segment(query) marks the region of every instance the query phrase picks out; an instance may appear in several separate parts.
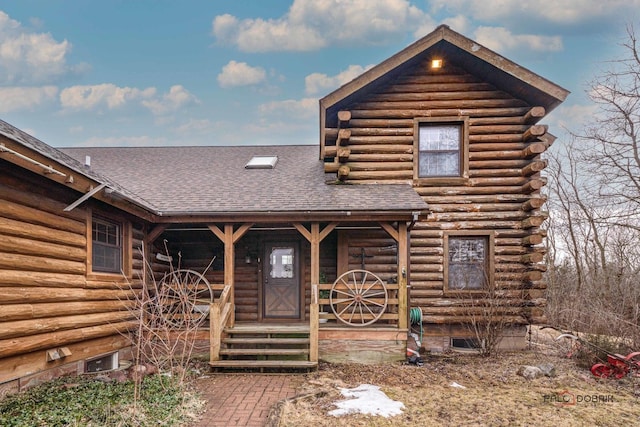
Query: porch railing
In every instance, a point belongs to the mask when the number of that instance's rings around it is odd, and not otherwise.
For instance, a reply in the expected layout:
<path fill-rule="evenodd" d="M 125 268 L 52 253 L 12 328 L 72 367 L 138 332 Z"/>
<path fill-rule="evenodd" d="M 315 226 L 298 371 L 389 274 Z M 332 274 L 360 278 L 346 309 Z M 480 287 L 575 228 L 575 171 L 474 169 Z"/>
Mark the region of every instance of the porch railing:
<path fill-rule="evenodd" d="M 223 333 L 226 327 L 233 327 L 235 321 L 234 310 L 234 304 L 230 301 L 231 291 L 231 285 L 225 285 L 219 297 L 214 302 L 210 304 L 210 361 L 215 361 L 220 360 L 220 351 Z"/>
<path fill-rule="evenodd" d="M 386 308 L 373 326 L 378 325 L 391 326 L 399 326 L 400 315 L 402 311 L 400 305 L 399 292 L 400 288 L 400 284 L 393 284 L 385 283 L 388 296 Z M 326 324 L 333 324 L 344 325 L 336 316 L 330 308 L 330 301 L 329 297 L 321 298 L 316 294 L 318 305 L 322 309 L 318 316 Z M 334 285 L 331 283 L 321 283 L 316 286 L 320 293 L 328 295 Z M 366 321 L 370 320 L 374 317 L 366 313 L 362 316 Z M 381 299 L 379 302 L 383 302 Z"/>
<path fill-rule="evenodd" d="M 312 284 L 311 295 L 311 301 L 309 311 L 310 326 L 309 329 L 309 362 L 318 362 L 318 343 L 319 335 L 318 331 L 319 327 L 319 315 L 318 292 L 318 284 Z"/>

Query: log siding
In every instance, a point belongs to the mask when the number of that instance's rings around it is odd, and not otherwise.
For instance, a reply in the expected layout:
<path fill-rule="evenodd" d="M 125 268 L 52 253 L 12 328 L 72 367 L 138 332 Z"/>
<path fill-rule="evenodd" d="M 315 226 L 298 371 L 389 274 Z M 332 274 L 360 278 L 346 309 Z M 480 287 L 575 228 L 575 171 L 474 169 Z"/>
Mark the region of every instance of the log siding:
<path fill-rule="evenodd" d="M 523 324 L 543 320 L 544 294 L 545 285 L 541 278 L 543 248 L 540 244 L 544 235 L 540 226 L 547 214 L 541 210 L 546 199 L 539 193 L 545 182 L 540 173 L 547 164 L 539 157 L 548 147 L 543 143 L 547 127 L 532 124 L 544 115 L 544 108 L 526 103 L 481 80 L 463 69 L 450 64 L 438 72 L 429 71 L 426 60 L 413 67 L 393 82 L 345 108 L 351 120 L 339 123 L 340 130 L 349 130 L 349 141 L 332 140 L 333 131 L 325 131 L 325 173 L 337 172 L 337 179 L 350 184 L 388 183 L 410 183 L 428 204 L 432 213 L 428 220 L 416 223 L 411 232 L 411 293 L 410 306 L 422 308 L 424 323 L 451 324 L 466 320 L 462 299 L 447 293 L 445 265 L 445 236 L 449 233 L 489 236 L 493 250 L 491 282 L 505 297 L 504 314 Z M 427 120 L 437 123 L 456 121 L 465 123 L 464 158 L 465 166 L 460 178 L 417 178 L 417 130 L 420 123 Z M 336 151 L 329 148 L 339 142 L 350 150 L 349 156 L 344 158 L 326 156 Z M 373 266 L 379 262 L 369 261 Z"/>
<path fill-rule="evenodd" d="M 124 257 L 124 265 L 128 265 L 130 282 L 121 275 L 106 275 L 92 274 L 85 261 L 90 258 L 90 209 L 81 206 L 67 213 L 63 209 L 78 198 L 78 194 L 62 187 L 54 187 L 44 178 L 0 160 L 0 272 L 0 383 L 119 349 L 126 345 L 122 333 L 135 324 L 131 285 L 136 285 L 131 277 L 141 277 L 141 260 L 135 256 L 136 268 Z M 125 221 L 125 255 L 130 260 L 136 244 L 142 240 L 143 226 L 137 222 L 133 227 L 130 221 Z M 66 360 L 47 362 L 46 351 L 61 347 L 72 347 L 72 355 Z M 77 345 L 90 342 L 98 345 Z M 114 215 L 105 209 L 104 215 Z M 105 208 L 92 207 L 97 210 Z"/>

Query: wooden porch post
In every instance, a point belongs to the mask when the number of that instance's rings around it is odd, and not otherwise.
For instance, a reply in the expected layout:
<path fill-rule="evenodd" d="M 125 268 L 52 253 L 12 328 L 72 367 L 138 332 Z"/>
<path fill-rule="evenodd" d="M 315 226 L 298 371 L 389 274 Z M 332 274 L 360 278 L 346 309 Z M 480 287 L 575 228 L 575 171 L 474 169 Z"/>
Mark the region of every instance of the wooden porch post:
<path fill-rule="evenodd" d="M 329 224 L 320 232 L 320 223 L 315 222 L 311 224 L 311 232 L 307 228 L 300 223 L 293 223 L 294 226 L 310 243 L 311 272 L 310 270 L 311 288 L 310 321 L 310 339 L 309 360 L 312 362 L 317 362 L 319 357 L 318 354 L 318 332 L 319 324 L 318 313 L 319 309 L 318 304 L 318 286 L 320 278 L 320 242 L 337 226 L 337 222 L 333 222 Z"/>
<path fill-rule="evenodd" d="M 293 223 L 293 226 L 310 242 L 311 250 L 311 270 L 310 274 L 311 284 L 318 284 L 320 279 L 320 244 L 335 228 L 338 224 L 337 222 L 333 222 L 327 225 L 324 229 L 320 230 L 320 224 L 316 222 L 311 224 L 311 232 L 305 226 L 300 223 Z"/>
<path fill-rule="evenodd" d="M 253 223 L 247 223 L 242 225 L 234 232 L 234 224 L 225 224 L 224 228 L 224 232 L 214 224 L 209 224 L 208 227 L 224 244 L 224 284 L 230 286 L 230 290 L 229 301 L 232 307 L 235 307 L 235 302 L 234 298 L 235 290 L 235 242 L 241 238 L 253 225 Z M 235 323 L 235 314 L 233 314 L 229 322 L 229 326 L 233 327 Z"/>
<path fill-rule="evenodd" d="M 235 249 L 233 239 L 233 224 L 225 224 L 224 230 L 224 281 L 225 285 L 229 285 L 231 289 L 230 298 L 229 296 L 230 302 L 235 308 Z M 235 323 L 235 315 L 231 317 L 230 326 L 233 327 Z"/>
<path fill-rule="evenodd" d="M 318 300 L 318 287 L 320 275 L 320 252 L 319 223 L 312 223 L 311 228 L 311 237 L 310 241 L 311 251 L 311 288 L 312 292 L 310 310 L 310 350 L 309 358 L 310 362 L 317 362 L 319 352 L 318 348 L 319 326 L 318 311 L 319 313 Z"/>
<path fill-rule="evenodd" d="M 398 225 L 398 282 L 399 286 L 398 293 L 398 304 L 399 328 L 404 329 L 408 328 L 408 300 L 407 287 L 408 263 L 408 236 L 407 223 L 400 221 Z"/>
<path fill-rule="evenodd" d="M 398 262 L 397 266 L 398 288 L 398 327 L 401 329 L 408 329 L 408 302 L 407 281 L 409 257 L 408 248 L 408 227 L 406 222 L 399 221 L 397 231 L 391 224 L 381 222 L 380 225 L 398 244 L 397 257 Z"/>

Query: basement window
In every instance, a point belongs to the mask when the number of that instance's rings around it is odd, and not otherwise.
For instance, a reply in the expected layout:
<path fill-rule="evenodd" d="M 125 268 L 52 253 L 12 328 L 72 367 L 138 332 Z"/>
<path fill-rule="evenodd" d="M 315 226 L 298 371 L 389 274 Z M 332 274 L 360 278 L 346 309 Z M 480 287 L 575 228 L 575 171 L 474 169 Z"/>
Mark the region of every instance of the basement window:
<path fill-rule="evenodd" d="M 246 169 L 273 169 L 278 161 L 278 156 L 253 156 L 245 166 Z"/>
<path fill-rule="evenodd" d="M 464 350 L 468 351 L 481 349 L 481 344 L 479 340 L 475 338 L 453 338 L 452 336 L 450 345 L 452 349 L 457 350 Z"/>
<path fill-rule="evenodd" d="M 119 367 L 118 351 L 110 354 L 104 355 L 96 358 L 90 359 L 85 362 L 85 373 L 92 373 L 104 371 L 108 371 L 116 369 Z"/>

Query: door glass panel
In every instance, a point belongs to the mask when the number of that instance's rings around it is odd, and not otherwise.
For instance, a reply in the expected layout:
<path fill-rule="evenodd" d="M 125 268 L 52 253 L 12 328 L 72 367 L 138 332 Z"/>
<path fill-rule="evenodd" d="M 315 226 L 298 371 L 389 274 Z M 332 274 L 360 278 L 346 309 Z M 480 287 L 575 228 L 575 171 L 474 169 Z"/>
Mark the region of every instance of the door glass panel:
<path fill-rule="evenodd" d="M 277 248 L 273 248 L 270 255 L 270 278 L 293 278 L 294 270 L 294 248 L 290 247 L 279 247 Z"/>

